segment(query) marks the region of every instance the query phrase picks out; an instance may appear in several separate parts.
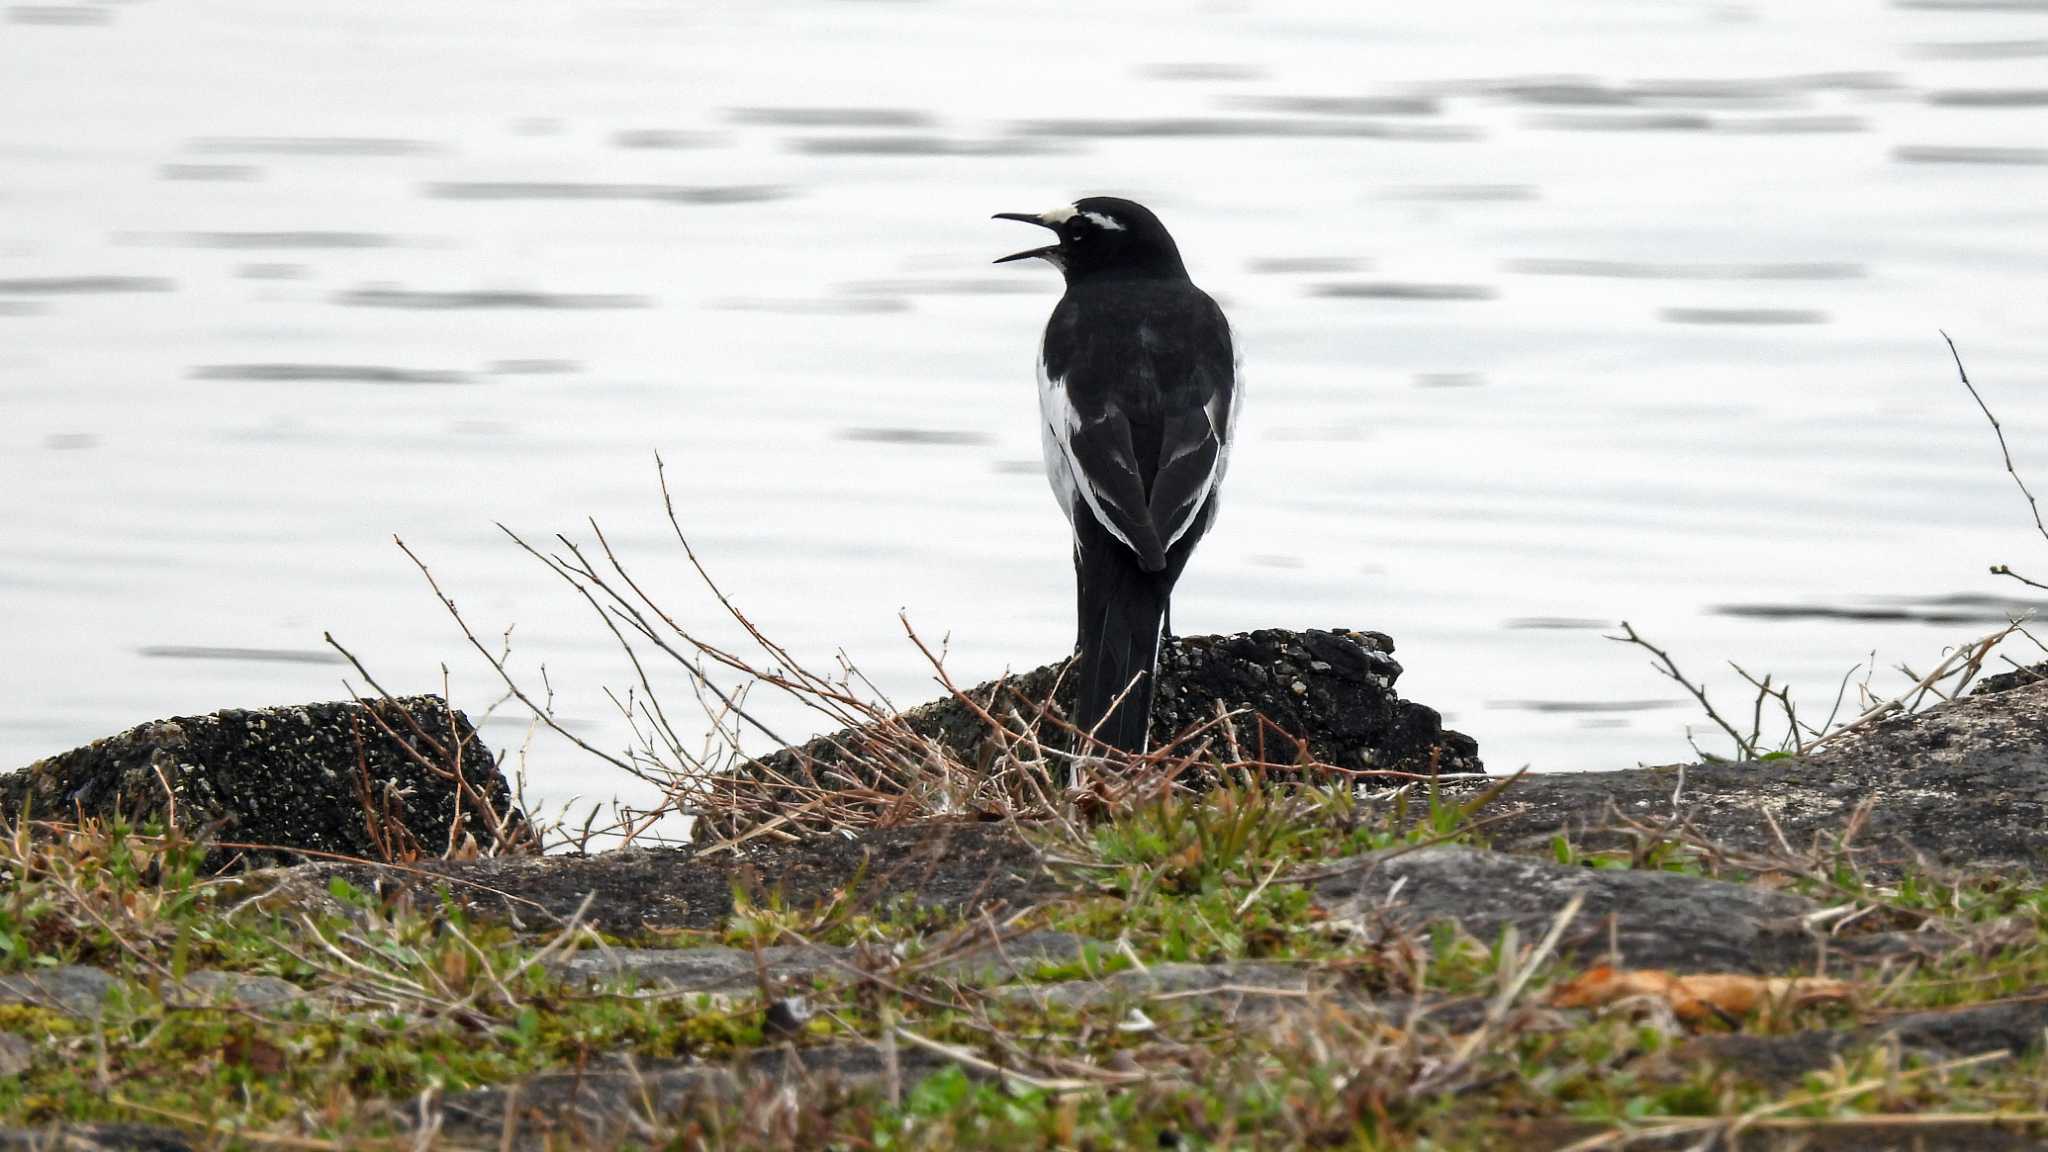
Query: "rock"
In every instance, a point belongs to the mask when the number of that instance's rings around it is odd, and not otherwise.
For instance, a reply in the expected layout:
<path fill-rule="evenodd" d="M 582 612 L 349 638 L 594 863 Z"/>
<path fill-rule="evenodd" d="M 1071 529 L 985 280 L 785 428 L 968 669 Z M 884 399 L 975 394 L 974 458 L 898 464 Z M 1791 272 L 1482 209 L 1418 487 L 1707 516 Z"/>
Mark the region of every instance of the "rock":
<path fill-rule="evenodd" d="M 758 990 L 764 977 L 773 988 L 823 979 L 849 980 L 870 967 L 856 947 L 796 945 L 764 947 L 758 951 L 718 946 L 674 949 L 614 948 L 584 952 L 550 964 L 550 969 L 567 979 L 587 982 L 625 980 L 662 991 L 740 993 Z M 1083 941 L 1066 933 L 1032 932 L 1006 939 L 998 949 L 977 931 L 940 954 L 919 956 L 909 961 L 921 971 L 970 981 L 1009 979 L 1027 976 L 1044 965 L 1072 962 L 1082 954 Z"/>
<path fill-rule="evenodd" d="M 2003 1050 L 2019 1059 L 2039 1051 L 2048 1022 L 2048 1005 L 2035 1000 L 2023 999 L 2001 1003 L 1905 1013 L 1879 1024 L 1844 1030 L 1811 1030 L 1775 1035 L 1729 1035 L 1696 1037 L 1684 1043 L 1672 1055 L 1673 1062 L 1682 1065 L 1700 1056 L 1728 1067 L 1739 1067 L 1749 1076 L 1780 1086 L 1798 1084 L 1807 1073 L 1827 1069 L 1836 1056 L 1883 1042 L 1896 1042 L 1904 1051 L 1919 1053 L 1931 1062 L 1955 1059 Z"/>
<path fill-rule="evenodd" d="M 734 1063 L 602 1068 L 537 1075 L 516 1085 L 454 1093 L 441 1100 L 436 1118 L 443 1139 L 495 1148 L 604 1147 L 660 1145 L 659 1128 L 707 1100 L 733 1100 L 748 1091 L 803 1087 L 805 1101 L 827 1100 L 833 1092 L 871 1091 L 887 1083 L 889 1071 L 885 1056 L 872 1044 L 808 1047 L 780 1046 L 752 1052 Z M 949 1064 L 944 1058 L 905 1043 L 896 1052 L 896 1079 L 905 1091 Z M 419 1115 L 410 1105 L 393 1110 L 395 1122 L 417 1124 Z"/>
<path fill-rule="evenodd" d="M 307 994 L 296 986 L 277 977 L 212 970 L 201 970 L 188 973 L 177 990 L 166 989 L 165 1000 L 174 1003 L 193 1003 L 261 1011 L 283 1007 L 301 1000 Z"/>
<path fill-rule="evenodd" d="M 1248 709 L 1258 715 L 1238 721 L 1240 746 L 1248 756 L 1289 764 L 1306 756 L 1343 768 L 1455 773 L 1483 772 L 1473 739 L 1443 728 L 1437 711 L 1399 698 L 1392 687 L 1402 672 L 1390 637 L 1378 632 L 1267 629 L 1233 635 L 1171 638 L 1162 647 L 1151 729 L 1155 746 L 1215 717 L 1219 706 Z M 920 751 L 872 727 L 846 730 L 773 753 L 741 771 L 755 777 L 770 771 L 808 786 L 874 786 L 875 775 L 852 750 L 881 747 L 895 760 L 918 756 Z M 945 698 L 904 713 L 900 720 L 919 736 L 937 742 L 966 764 L 987 768 L 1001 752 L 982 718 L 958 699 Z M 1071 701 L 1071 681 L 1063 681 L 1064 661 L 967 690 L 966 695 L 997 716 L 1035 717 L 1048 695 L 1063 715 Z M 722 839 L 746 830 L 745 823 L 700 819 L 694 832 L 699 839 Z M 804 799 L 792 790 L 789 810 Z"/>
<path fill-rule="evenodd" d="M 1524 944 L 1540 940 L 1574 894 L 1585 901 L 1560 942 L 1560 955 L 1602 957 L 1613 943 L 1623 966 L 1711 972 L 1777 972 L 1813 960 L 1817 947 L 1799 920 L 1820 906 L 1795 894 L 1666 872 L 1601 870 L 1442 844 L 1397 855 L 1359 860 L 1354 871 L 1339 861 L 1328 868 L 1341 874 L 1316 882 L 1315 893 L 1338 921 L 1364 926 L 1388 916 L 1412 930 L 1450 919 L 1487 946 L 1510 924 Z"/>
<path fill-rule="evenodd" d="M 2006 672 L 1984 676 L 1976 681 L 1971 694 L 1981 696 L 2007 691 L 2013 688 L 2048 682 L 2048 662 L 2041 662 L 2030 666 L 2018 667 Z"/>
<path fill-rule="evenodd" d="M 1407 899 L 1429 901 L 1421 886 L 1451 893 L 1431 908 L 1463 915 L 1475 933 L 1490 933 L 1511 919 L 1523 934 L 1541 933 L 1576 885 L 1593 884 L 1581 924 L 1592 924 L 1604 907 L 1640 909 L 1668 898 L 1673 913 L 1686 915 L 1690 878 L 1639 872 L 1634 879 L 1549 863 L 1553 836 L 1563 831 L 1581 849 L 1630 846 L 1633 834 L 1619 816 L 1656 829 L 1674 818 L 1674 789 L 1690 836 L 1761 858 L 1782 855 L 1767 812 L 1797 851 L 1838 836 L 1867 799 L 1859 861 L 1879 878 L 1916 859 L 1979 869 L 2037 868 L 2048 851 L 2048 684 L 1967 699 L 1878 725 L 1810 757 L 1774 761 L 1523 776 L 1483 810 L 1485 838 L 1509 853 L 1433 858 L 1419 852 L 1385 862 L 1382 879 L 1413 874 Z M 956 915 L 994 904 L 1018 908 L 1064 892 L 1032 846 L 1006 824 L 963 821 L 928 822 L 784 844 L 758 838 L 736 850 L 630 850 L 580 858 L 518 858 L 430 862 L 403 876 L 352 866 L 322 865 L 294 870 L 291 882 L 316 895 L 337 872 L 360 887 L 444 889 L 474 910 L 535 928 L 560 923 L 592 895 L 587 920 L 612 934 L 720 927 L 731 913 L 735 888 L 763 899 L 772 892 L 799 910 L 845 899 L 850 907 L 879 908 L 905 897 Z M 1730 895 L 1732 922 L 1704 925 L 1703 948 L 1748 967 L 1805 945 L 1767 922 L 1811 907 L 1763 893 L 1756 900 Z M 1626 949 L 1633 964 L 1685 959 L 1649 941 Z M 1346 889 L 1335 878 L 1319 886 L 1331 901 L 1385 888 Z M 1908 938 L 1877 934 L 1856 946 L 1873 949 Z M 1525 906 L 1500 903 L 1536 880 Z M 1699 888 L 1717 900 L 1729 885 Z"/>
<path fill-rule="evenodd" d="M 103 969 L 82 965 L 62 965 L 0 976 L 0 1004 L 25 1004 L 53 1008 L 82 1015 L 94 1014 L 120 981 Z M 166 986 L 163 993 L 166 1002 L 182 1005 L 207 1005 L 258 1010 L 276 1008 L 303 998 L 304 991 L 277 977 L 210 970 L 188 972 L 179 986 Z"/>
<path fill-rule="evenodd" d="M 295 860 L 294 848 L 384 860 L 439 856 L 470 838 L 483 853 L 523 851 L 532 837 L 495 762 L 466 717 L 431 695 L 382 701 L 326 703 L 251 711 L 231 710 L 146 724 L 0 777 L 0 814 L 55 819 L 122 816 L 135 823 L 176 821 L 186 831 L 263 848 L 217 849 L 209 862 L 257 864 Z M 470 788 L 461 804 L 450 764 L 451 749 Z M 479 812 L 478 798 L 488 803 L 492 816 Z M 400 738 L 380 730 L 379 720 Z"/>
<path fill-rule="evenodd" d="M 97 968 L 79 965 L 63 965 L 0 976 L 0 1004 L 22 1004 L 56 1009 L 80 1015 L 91 1015 L 97 1012 L 107 995 L 119 983 L 113 976 Z"/>
<path fill-rule="evenodd" d="M 1974 1005 L 1966 1007 L 1906 1013 L 1883 1024 L 1868 1027 L 1861 1032 L 1864 1042 L 1890 1038 L 1908 1047 L 1941 1053 L 1944 1057 L 1953 1058 L 2002 1049 L 2018 1057 L 2039 1051 L 2048 1025 L 2048 1004 L 2022 998 L 2011 1002 Z"/>
<path fill-rule="evenodd" d="M 1319 762 L 1343 768 L 1455 773 L 1483 772 L 1475 740 L 1444 728 L 1436 710 L 1398 698 L 1393 688 L 1403 670 L 1393 657 L 1394 641 L 1384 633 L 1343 630 L 1290 631 L 1269 629 L 1225 636 L 1179 638 L 1164 646 L 1152 727 L 1155 740 L 1164 741 L 1191 726 L 1215 717 L 1217 705 L 1249 709 L 1278 729 L 1261 734 L 1255 724 L 1245 722 L 1244 751 L 1272 762 L 1287 762 L 1303 751 Z"/>
<path fill-rule="evenodd" d="M 1119 1004 L 1143 1005 L 1147 1001 L 1168 996 L 1191 1010 L 1220 1012 L 1233 1015 L 1246 1006 L 1266 1008 L 1295 1003 L 1307 994 L 1310 976 L 1301 965 L 1251 961 L 1210 964 L 1180 963 L 1155 963 L 1144 969 L 1133 968 L 1096 978 L 1003 988 L 1003 996 L 1070 1010 L 1084 1010 Z"/>
<path fill-rule="evenodd" d="M 1513 1147 L 1533 1152 L 1568 1152 L 1575 1147 L 1632 1152 L 2038 1152 L 2043 1146 L 2044 1126 L 1987 1112 L 1979 1116 L 1944 1115 L 1921 1123 L 1898 1124 L 1895 1113 L 1861 1120 L 1840 1113 L 1830 1116 L 1826 1123 L 1775 1131 L 1760 1124 L 1736 1130 L 1734 1116 L 1704 1130 L 1677 1123 L 1674 1131 L 1631 1131 L 1624 1142 L 1613 1137 L 1619 1129 L 1610 1121 L 1546 1119 L 1517 1126 Z"/>
<path fill-rule="evenodd" d="M 0 1033 L 0 1078 L 19 1077 L 32 1066 L 35 1046 L 23 1037 L 9 1033 Z"/>
<path fill-rule="evenodd" d="M 1080 963 L 1090 942 L 1061 931 L 1031 931 L 994 941 L 986 932 L 976 930 L 958 935 L 935 945 L 936 951 L 920 955 L 914 963 L 924 972 L 968 983 L 981 983 L 1029 978 L 1038 970 L 1050 966 Z M 1097 955 L 1108 955 L 1114 946 L 1106 942 L 1096 942 Z"/>
<path fill-rule="evenodd" d="M 808 981 L 840 970 L 838 964 L 852 964 L 851 949 L 819 946 L 770 946 L 756 951 L 717 946 L 674 949 L 607 949 L 582 953 L 548 965 L 551 970 L 567 980 L 578 983 L 629 982 L 641 988 L 669 992 L 743 993 L 756 990 L 764 979 L 773 987 Z"/>
<path fill-rule="evenodd" d="M 625 849 L 587 856 L 507 857 L 480 860 L 423 862 L 405 872 L 332 864 L 303 866 L 277 876 L 249 877 L 250 882 L 283 883 L 290 899 L 317 902 L 333 877 L 387 897 L 406 890 L 433 901 L 441 890 L 479 913 L 535 929 L 562 924 L 590 899 L 584 922 L 617 936 L 672 929 L 711 929 L 723 926 L 733 911 L 736 890 L 764 904 L 771 895 L 798 910 L 841 899 L 848 909 L 876 908 L 907 897 L 926 907 L 965 915 L 986 907 L 1018 907 L 1060 895 L 1066 889 L 1046 871 L 1035 848 L 1001 825 L 966 822 L 929 822 L 905 827 L 865 829 L 858 838 L 832 836 L 788 845 L 760 838 L 737 850 Z"/>
<path fill-rule="evenodd" d="M 1874 877 L 1894 876 L 1915 861 L 1960 868 L 2040 868 L 2048 851 L 2048 683 L 1970 697 L 1878 722 L 1831 742 L 1812 754 L 1762 762 L 1694 764 L 1599 773 L 1549 773 L 1524 777 L 1488 809 L 1490 838 L 1497 847 L 1541 852 L 1560 831 L 1582 847 L 1624 847 L 1633 840 L 1621 817 L 1656 828 L 1683 814 L 1693 836 L 1735 852 L 1765 858 L 1832 849 L 1860 808 L 1869 806 L 1849 848 Z"/>
<path fill-rule="evenodd" d="M 201 1146 L 200 1142 L 171 1128 L 134 1124 L 60 1124 L 44 1129 L 0 1128 L 0 1152 L 154 1152 L 189 1152 Z"/>

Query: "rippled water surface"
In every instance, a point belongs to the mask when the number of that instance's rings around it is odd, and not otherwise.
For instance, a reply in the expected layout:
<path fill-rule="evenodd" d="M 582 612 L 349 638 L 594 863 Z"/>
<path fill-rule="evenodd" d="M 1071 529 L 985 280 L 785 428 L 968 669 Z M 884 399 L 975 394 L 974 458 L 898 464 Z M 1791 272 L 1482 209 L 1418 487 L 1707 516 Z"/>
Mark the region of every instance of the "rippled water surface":
<path fill-rule="evenodd" d="M 822 666 L 843 650 L 902 703 L 933 692 L 899 610 L 970 680 L 1056 658 L 1072 630 L 1066 530 L 1039 474 L 1032 357 L 1057 281 L 1047 268 L 988 265 L 1029 238 L 987 216 L 1116 192 L 1156 206 L 1240 331 L 1251 389 L 1222 519 L 1183 581 L 1174 616 L 1182 631 L 1341 624 L 1396 635 L 1410 696 L 1441 707 L 1497 767 L 1611 767 L 1681 756 L 1689 705 L 1604 632 L 1624 617 L 1732 696 L 1728 658 L 1793 679 L 1821 706 L 1858 660 L 1925 665 L 2002 614 L 2018 588 L 1984 567 L 2048 559 L 1935 330 L 1950 330 L 2040 488 L 2048 479 L 2048 4 L 2000 2 L 1258 4 L 792 3 L 113 1 L 0 8 L 0 767 L 166 714 L 337 697 L 349 671 L 320 639 L 330 629 L 394 689 L 440 688 L 480 711 L 494 682 L 392 537 L 424 558 L 480 635 L 536 681 L 543 661 L 563 715 L 600 745 L 624 738 L 601 688 L 631 675 L 591 610 L 494 527 L 589 542 L 594 516 L 637 579 L 710 637 L 731 637 L 668 535 L 653 465 L 658 450 L 697 552 L 758 623 Z M 537 746 L 528 771 L 543 796 L 612 795 L 623 783 L 553 745 Z M 508 713 L 486 730 L 510 747 L 524 730 Z"/>

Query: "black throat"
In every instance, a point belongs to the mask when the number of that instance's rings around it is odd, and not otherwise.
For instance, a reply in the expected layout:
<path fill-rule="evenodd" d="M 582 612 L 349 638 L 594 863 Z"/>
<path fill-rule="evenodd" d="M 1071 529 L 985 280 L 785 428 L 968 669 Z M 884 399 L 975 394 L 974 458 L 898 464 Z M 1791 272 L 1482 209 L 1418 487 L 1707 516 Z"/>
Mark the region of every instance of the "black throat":
<path fill-rule="evenodd" d="M 1171 237 L 1162 237 L 1155 241 L 1145 238 L 1144 247 L 1134 250 L 1128 247 L 1113 259 L 1097 263 L 1070 263 L 1062 269 L 1068 286 L 1124 280 L 1158 280 L 1188 282 L 1191 278 Z"/>

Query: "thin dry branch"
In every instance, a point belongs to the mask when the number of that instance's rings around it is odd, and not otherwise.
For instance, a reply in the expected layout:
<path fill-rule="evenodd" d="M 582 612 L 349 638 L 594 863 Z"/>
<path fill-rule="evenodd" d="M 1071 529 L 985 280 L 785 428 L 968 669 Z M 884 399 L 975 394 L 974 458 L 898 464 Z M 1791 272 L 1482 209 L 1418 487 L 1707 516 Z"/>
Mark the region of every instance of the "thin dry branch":
<path fill-rule="evenodd" d="M 1711 702 L 1704 687 L 1688 678 L 1680 671 L 1670 655 L 1638 634 L 1629 622 L 1625 620 L 1619 623 L 1624 635 L 1605 637 L 1611 640 L 1641 647 L 1654 657 L 1653 667 L 1662 675 L 1679 685 L 1695 698 L 1709 719 L 1733 741 L 1742 759 L 1754 758 L 1757 754 L 1755 745 L 1717 711 Z"/>

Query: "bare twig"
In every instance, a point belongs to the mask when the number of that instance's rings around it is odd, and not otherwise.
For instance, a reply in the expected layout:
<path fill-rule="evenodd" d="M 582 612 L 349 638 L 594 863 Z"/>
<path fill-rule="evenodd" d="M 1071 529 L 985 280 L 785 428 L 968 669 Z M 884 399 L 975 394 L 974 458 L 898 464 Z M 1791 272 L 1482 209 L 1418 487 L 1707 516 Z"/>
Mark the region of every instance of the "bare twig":
<path fill-rule="evenodd" d="M 1754 758 L 1756 751 L 1754 744 L 1749 740 L 1716 710 L 1709 699 L 1705 688 L 1686 677 L 1678 668 L 1670 655 L 1638 634 L 1628 621 L 1619 622 L 1624 635 L 1606 637 L 1609 639 L 1638 646 L 1651 653 L 1654 659 L 1653 667 L 1662 675 L 1683 687 L 1700 705 L 1707 715 L 1735 744 L 1740 757 L 1745 759 Z"/>

